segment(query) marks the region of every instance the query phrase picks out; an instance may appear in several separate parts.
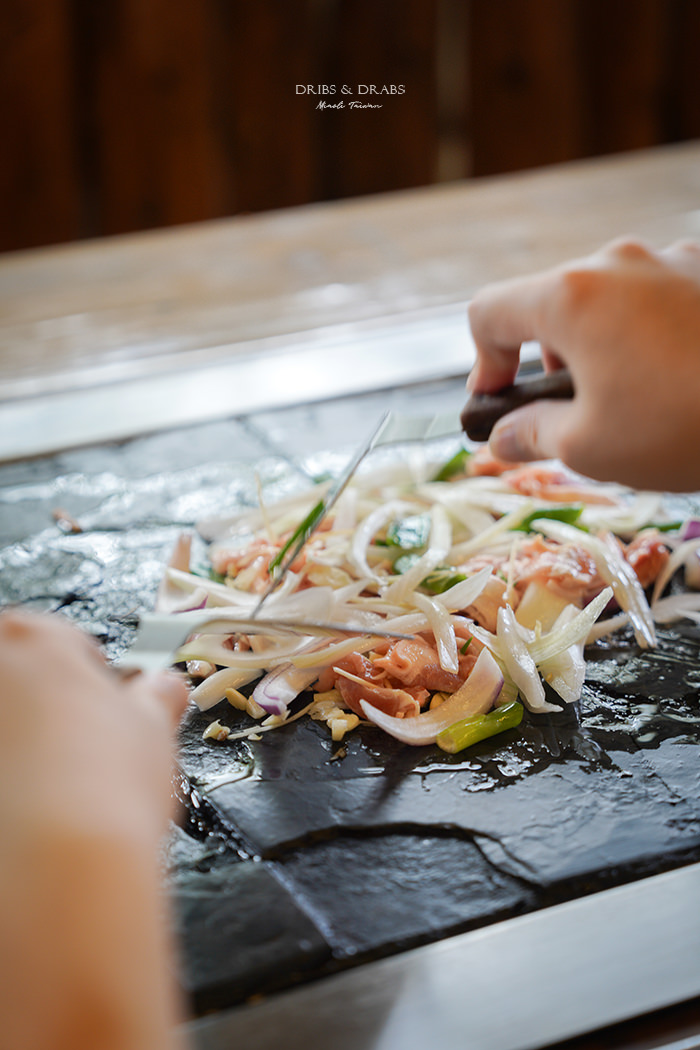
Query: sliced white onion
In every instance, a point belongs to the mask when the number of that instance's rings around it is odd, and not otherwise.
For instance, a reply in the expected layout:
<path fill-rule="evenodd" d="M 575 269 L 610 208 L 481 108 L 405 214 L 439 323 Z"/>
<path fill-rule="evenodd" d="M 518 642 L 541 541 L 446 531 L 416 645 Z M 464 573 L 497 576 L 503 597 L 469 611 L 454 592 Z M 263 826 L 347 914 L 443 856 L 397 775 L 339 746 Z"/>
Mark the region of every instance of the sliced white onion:
<path fill-rule="evenodd" d="M 642 587 L 633 569 L 624 558 L 614 537 L 608 533 L 597 537 L 565 523 L 548 519 L 537 519 L 534 524 L 539 531 L 563 543 L 570 543 L 585 549 L 593 558 L 601 578 L 612 587 L 617 602 L 621 609 L 629 614 L 637 643 L 643 648 L 656 646 L 656 634 L 652 615 Z"/>
<path fill-rule="evenodd" d="M 652 609 L 655 618 L 658 623 L 669 623 L 685 618 L 698 622 L 698 615 L 700 615 L 700 593 L 682 593 L 661 598 L 653 604 Z"/>
<path fill-rule="evenodd" d="M 191 691 L 190 696 L 195 702 L 201 711 L 206 711 L 223 700 L 227 689 L 238 689 L 259 677 L 264 671 L 260 668 L 243 671 L 232 668 L 223 668 L 210 676 Z"/>
<path fill-rule="evenodd" d="M 503 685 L 503 676 L 496 662 L 485 648 L 479 655 L 470 675 L 459 689 L 436 708 L 411 718 L 397 718 L 386 714 L 364 700 L 360 701 L 361 708 L 368 719 L 395 738 L 407 744 L 421 746 L 434 743 L 439 733 L 461 719 L 472 715 L 483 714 L 491 709 Z"/>
<path fill-rule="evenodd" d="M 416 592 L 413 596 L 413 603 L 425 614 L 435 639 L 440 666 L 447 671 L 457 675 L 459 669 L 459 662 L 456 639 L 453 625 L 447 610 L 438 599 L 429 597 Z"/>
<path fill-rule="evenodd" d="M 628 625 L 630 621 L 629 614 L 622 612 L 614 616 L 602 620 L 598 620 L 591 628 L 586 639 L 586 644 L 590 644 Z"/>
<path fill-rule="evenodd" d="M 509 675 L 517 686 L 525 704 L 532 713 L 542 713 L 559 709 L 546 701 L 543 685 L 533 658 L 521 635 L 513 611 L 509 606 L 499 609 L 498 616 L 497 635 L 499 643 L 499 653 Z"/>
<path fill-rule="evenodd" d="M 410 505 L 402 501 L 395 500 L 382 504 L 366 516 L 360 523 L 353 534 L 349 557 L 351 563 L 359 575 L 370 579 L 377 583 L 383 579 L 371 569 L 367 560 L 367 552 L 373 538 L 378 531 L 395 517 L 408 514 L 414 509 Z"/>
<path fill-rule="evenodd" d="M 357 518 L 358 492 L 351 484 L 345 491 L 338 500 L 335 507 L 333 523 L 333 529 L 339 531 L 346 531 L 350 532 L 356 526 Z"/>
<path fill-rule="evenodd" d="M 541 661 L 537 664 L 540 674 L 551 688 L 567 703 L 574 703 L 580 698 L 585 678 L 585 663 L 583 655 L 584 642 L 582 640 L 571 644 L 558 654 Z M 568 626 L 580 614 L 577 606 L 569 604 L 560 614 L 553 626 L 552 634 Z"/>
<path fill-rule="evenodd" d="M 700 590 L 700 553 L 696 552 L 688 557 L 684 566 L 684 581 L 686 586 L 693 590 Z"/>
<path fill-rule="evenodd" d="M 256 607 L 260 599 L 260 595 L 243 591 L 191 573 L 182 571 L 176 568 L 170 568 L 165 571 L 168 579 L 186 592 L 191 592 L 200 588 L 208 597 L 208 604 L 218 606 L 233 606 L 242 610 L 251 611 Z M 285 578 L 273 597 L 278 600 L 295 589 L 299 581 L 295 573 L 288 572 Z"/>
<path fill-rule="evenodd" d="M 492 569 L 488 565 L 473 575 L 451 587 L 440 595 L 440 600 L 448 612 L 457 612 L 467 608 L 482 594 L 492 574 Z"/>
<path fill-rule="evenodd" d="M 674 550 L 656 579 L 652 593 L 651 604 L 656 602 L 676 571 L 693 555 L 700 549 L 700 538 L 694 538 L 683 542 Z"/>
<path fill-rule="evenodd" d="M 558 619 L 551 631 L 535 639 L 529 648 L 532 656 L 538 666 L 542 663 L 558 656 L 571 646 L 582 643 L 588 636 L 591 628 L 613 596 L 612 588 L 607 587 L 582 610 L 577 609 L 569 616 Z"/>
<path fill-rule="evenodd" d="M 425 497 L 431 502 L 441 503 L 448 510 L 450 514 L 466 528 L 472 536 L 481 533 L 492 526 L 495 518 L 489 511 L 470 503 L 468 487 L 459 482 L 433 482 L 418 486 L 417 491 L 419 495 Z"/>
<path fill-rule="evenodd" d="M 315 649 L 311 651 L 306 651 L 291 657 L 290 661 L 296 668 L 312 668 L 321 669 L 345 657 L 354 652 L 363 653 L 371 650 L 376 645 L 377 637 L 357 637 L 330 644 L 321 649 Z"/>
<path fill-rule="evenodd" d="M 450 563 L 456 565 L 477 553 L 481 550 L 492 545 L 495 541 L 503 539 L 504 535 L 517 528 L 526 516 L 532 512 L 537 506 L 534 501 L 527 499 L 522 504 L 499 519 L 483 532 L 469 540 L 454 546 L 450 554 Z M 518 539 L 517 535 L 513 535 L 512 540 Z"/>
<path fill-rule="evenodd" d="M 320 621 L 329 618 L 330 610 L 334 602 L 335 591 L 327 585 L 319 587 L 309 587 L 291 594 L 278 595 L 275 591 L 266 601 L 257 617 L 262 620 L 269 620 L 273 625 L 276 619 L 307 621 Z"/>
<path fill-rule="evenodd" d="M 169 573 L 170 569 L 177 569 L 189 575 L 189 569 L 191 553 L 192 536 L 188 533 L 180 533 L 177 538 L 167 566 L 159 585 L 154 606 L 155 612 L 172 613 L 199 607 L 206 601 L 206 593 L 200 588 L 195 588 L 190 592 L 186 594 L 174 583 Z"/>
<path fill-rule="evenodd" d="M 287 640 L 271 646 L 263 652 L 236 652 L 224 645 L 221 636 L 217 635 L 202 634 L 182 645 L 174 655 L 173 662 L 179 662 L 193 659 L 205 660 L 218 666 L 235 668 L 241 670 L 251 670 L 261 666 L 272 667 L 288 660 L 308 643 L 308 639 L 298 638 L 291 642 Z"/>
<path fill-rule="evenodd" d="M 620 536 L 632 536 L 661 516 L 663 498 L 660 493 L 650 492 L 637 493 L 629 502 L 614 505 L 594 504 L 585 505 L 580 519 L 581 523 L 590 528 L 609 530 Z"/>
<path fill-rule="evenodd" d="M 459 625 L 464 626 L 469 630 L 470 634 L 474 637 L 485 647 L 498 657 L 499 651 L 499 645 L 497 637 L 485 628 L 466 617 L 462 616 L 453 616 L 452 619 L 455 626 Z"/>

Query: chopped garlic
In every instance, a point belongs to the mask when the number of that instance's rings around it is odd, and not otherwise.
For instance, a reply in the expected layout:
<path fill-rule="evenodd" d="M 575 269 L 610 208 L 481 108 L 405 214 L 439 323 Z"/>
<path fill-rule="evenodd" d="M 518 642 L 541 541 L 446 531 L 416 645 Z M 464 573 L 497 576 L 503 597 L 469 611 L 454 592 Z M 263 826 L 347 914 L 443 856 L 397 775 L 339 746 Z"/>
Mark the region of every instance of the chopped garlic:
<path fill-rule="evenodd" d="M 315 695 L 315 701 L 318 702 L 331 701 L 337 705 L 341 705 L 343 702 L 340 692 L 335 688 L 322 692 L 317 692 Z"/>
<path fill-rule="evenodd" d="M 342 714 L 344 709 L 341 695 L 337 690 L 333 689 L 322 693 L 318 693 L 312 705 L 310 713 L 311 718 L 318 721 L 327 721 L 335 712 Z"/>
<path fill-rule="evenodd" d="M 247 710 L 248 698 L 238 690 L 233 688 L 230 688 L 225 690 L 224 696 L 231 705 L 238 710 L 245 711 Z"/>
<path fill-rule="evenodd" d="M 210 676 L 216 670 L 216 666 L 208 661 L 198 660 L 190 660 L 186 662 L 187 672 L 191 677 L 204 679 Z"/>
<path fill-rule="evenodd" d="M 215 720 L 206 728 L 203 734 L 203 740 L 210 740 L 223 741 L 228 738 L 231 732 L 230 728 L 221 724 L 218 720 Z"/>
<path fill-rule="evenodd" d="M 360 720 L 358 716 L 351 712 L 339 712 L 339 716 L 333 717 L 328 719 L 328 724 L 331 731 L 332 741 L 337 742 L 343 739 L 344 735 L 359 725 Z"/>

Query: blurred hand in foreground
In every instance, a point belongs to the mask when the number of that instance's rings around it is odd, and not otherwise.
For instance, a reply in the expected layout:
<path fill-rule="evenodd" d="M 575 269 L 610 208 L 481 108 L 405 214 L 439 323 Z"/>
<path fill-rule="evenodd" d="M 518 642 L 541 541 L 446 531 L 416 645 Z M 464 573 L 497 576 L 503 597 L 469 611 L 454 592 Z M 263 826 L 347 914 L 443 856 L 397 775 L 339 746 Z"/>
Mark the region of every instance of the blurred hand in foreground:
<path fill-rule="evenodd" d="M 93 641 L 58 618 L 10 612 L 0 615 L 0 756 L 4 785 L 0 800 L 2 851 L 0 858 L 0 1014 L 3 1026 L 3 1045 L 44 1050 L 158 1050 L 172 1046 L 176 1006 L 169 975 L 172 960 L 160 883 L 159 846 L 170 811 L 171 751 L 173 732 L 186 701 L 186 686 L 174 675 L 138 676 L 123 682 L 105 663 Z"/>
<path fill-rule="evenodd" d="M 593 255 L 543 273 L 487 286 L 470 302 L 469 317 L 477 350 L 477 361 L 468 381 L 469 392 L 493 393 L 515 380 L 521 343 L 532 339 L 541 342 L 545 370 L 566 366 L 572 374 L 575 391 L 574 401 L 542 401 L 520 408 L 499 420 L 488 443 L 496 458 L 516 461 L 557 457 L 579 472 L 603 480 L 613 480 L 639 488 L 686 491 L 700 488 L 700 245 L 682 242 L 658 253 L 632 240 L 614 242 Z"/>

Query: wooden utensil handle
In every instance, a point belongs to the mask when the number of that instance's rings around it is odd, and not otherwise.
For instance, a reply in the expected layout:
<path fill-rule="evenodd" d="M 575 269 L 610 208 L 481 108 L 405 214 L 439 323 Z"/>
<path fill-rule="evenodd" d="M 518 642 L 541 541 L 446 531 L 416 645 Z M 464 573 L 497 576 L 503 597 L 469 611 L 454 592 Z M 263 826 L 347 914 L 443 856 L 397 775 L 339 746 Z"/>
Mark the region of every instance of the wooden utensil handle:
<path fill-rule="evenodd" d="M 495 423 L 503 416 L 520 406 L 541 399 L 571 399 L 574 395 L 573 383 L 568 369 L 561 369 L 544 374 L 524 379 L 493 394 L 475 394 L 470 397 L 461 414 L 461 426 L 471 440 L 482 442 L 487 441 Z"/>

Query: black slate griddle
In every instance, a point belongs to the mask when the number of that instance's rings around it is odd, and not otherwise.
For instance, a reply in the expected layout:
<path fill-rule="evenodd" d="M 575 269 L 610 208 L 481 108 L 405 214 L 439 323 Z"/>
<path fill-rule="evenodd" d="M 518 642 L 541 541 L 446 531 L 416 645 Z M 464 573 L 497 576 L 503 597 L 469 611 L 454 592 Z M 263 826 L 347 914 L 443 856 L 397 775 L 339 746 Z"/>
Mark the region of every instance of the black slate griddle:
<path fill-rule="evenodd" d="M 490 740 L 464 755 L 408 748 L 368 728 L 333 746 L 325 727 L 303 720 L 251 744 L 219 745 L 202 741 L 202 730 L 214 716 L 233 723 L 239 716 L 225 705 L 204 714 L 192 710 L 183 723 L 177 792 L 183 807 L 163 854 L 175 899 L 181 954 L 180 975 L 196 1013 L 216 1009 L 447 937 L 677 867 L 700 858 L 700 633 L 688 624 L 661 631 L 659 650 L 643 654 L 625 634 L 592 649 L 582 704 L 559 714 L 526 719 L 521 730 Z M 308 484 L 309 476 L 336 471 L 346 452 L 387 405 L 387 395 L 368 396 L 236 420 L 0 467 L 0 600 L 59 610 L 98 637 L 113 657 L 129 646 L 138 614 L 150 605 L 176 532 L 205 516 L 256 503 L 256 469 L 269 500 Z M 462 383 L 444 383 L 393 393 L 387 407 L 424 414 L 461 405 Z M 50 514 L 59 505 L 83 525 L 79 534 L 63 533 Z"/>

